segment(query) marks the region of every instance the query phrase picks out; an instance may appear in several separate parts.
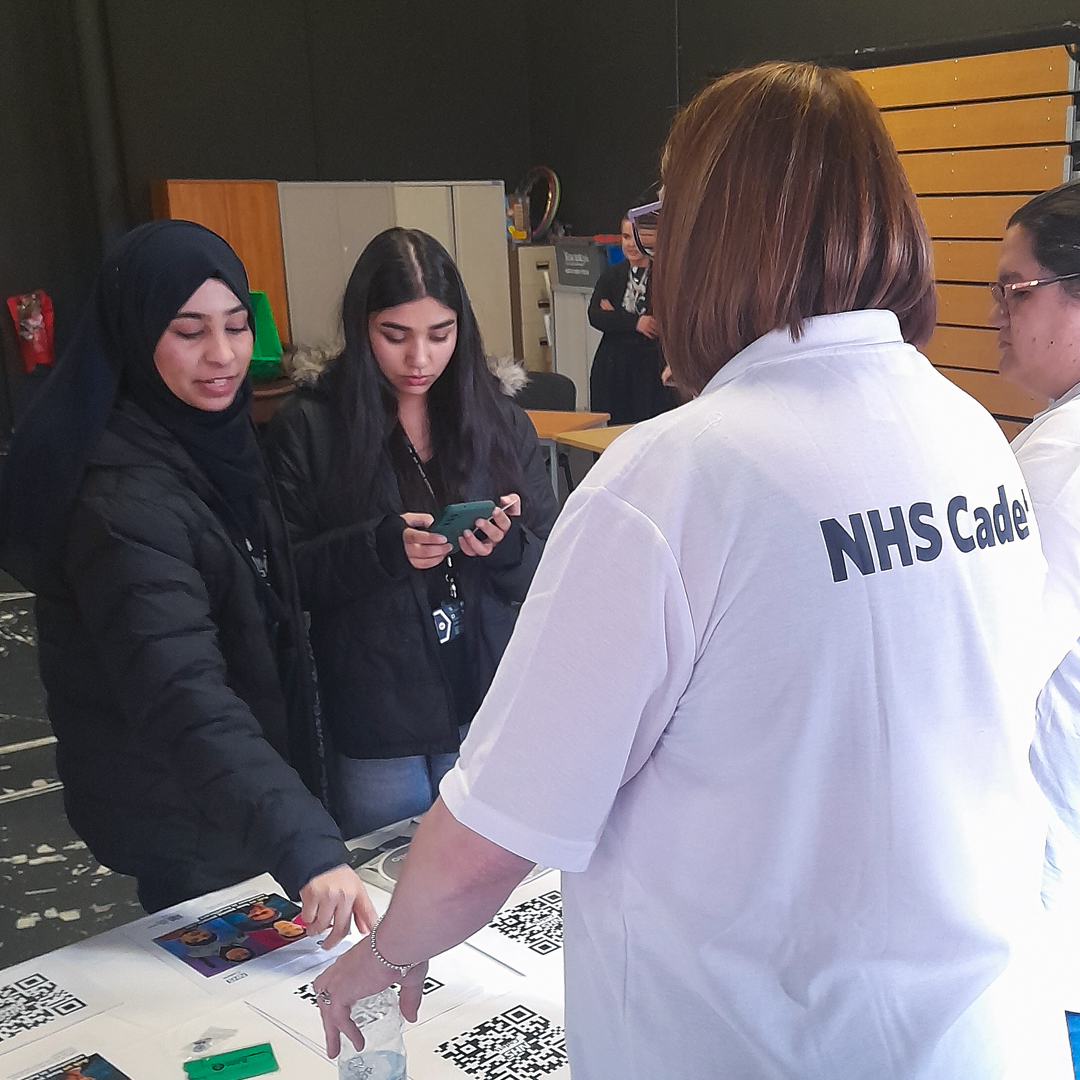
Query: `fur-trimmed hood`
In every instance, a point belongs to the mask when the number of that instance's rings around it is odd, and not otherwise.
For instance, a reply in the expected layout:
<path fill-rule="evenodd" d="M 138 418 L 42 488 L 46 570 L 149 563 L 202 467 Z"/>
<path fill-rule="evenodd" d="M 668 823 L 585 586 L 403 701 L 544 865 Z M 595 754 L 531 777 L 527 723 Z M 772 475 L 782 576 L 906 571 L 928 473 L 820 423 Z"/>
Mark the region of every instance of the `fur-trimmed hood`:
<path fill-rule="evenodd" d="M 309 386 L 313 384 L 337 353 L 332 350 L 315 347 L 301 347 L 285 354 L 282 361 L 282 372 L 298 386 Z M 488 367 L 500 382 L 503 394 L 513 398 L 528 383 L 528 374 L 523 365 L 513 357 L 489 357 L 487 361 Z"/>

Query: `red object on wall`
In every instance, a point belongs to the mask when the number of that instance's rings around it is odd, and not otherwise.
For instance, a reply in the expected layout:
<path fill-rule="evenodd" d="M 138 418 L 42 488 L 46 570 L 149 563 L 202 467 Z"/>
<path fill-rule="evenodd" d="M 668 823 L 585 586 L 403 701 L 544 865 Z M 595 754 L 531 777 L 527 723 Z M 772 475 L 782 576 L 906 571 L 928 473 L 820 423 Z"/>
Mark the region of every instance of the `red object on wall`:
<path fill-rule="evenodd" d="M 52 365 L 55 361 L 53 329 L 53 305 L 47 294 L 39 289 L 31 293 L 9 297 L 7 305 L 15 325 L 25 370 L 28 374 L 39 364 Z"/>

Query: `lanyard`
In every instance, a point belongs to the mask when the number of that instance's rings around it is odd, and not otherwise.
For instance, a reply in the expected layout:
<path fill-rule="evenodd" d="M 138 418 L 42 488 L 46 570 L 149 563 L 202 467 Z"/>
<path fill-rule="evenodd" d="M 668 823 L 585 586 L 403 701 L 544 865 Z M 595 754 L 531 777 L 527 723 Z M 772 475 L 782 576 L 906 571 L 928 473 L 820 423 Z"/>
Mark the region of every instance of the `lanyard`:
<path fill-rule="evenodd" d="M 408 436 L 402 431 L 408 453 L 416 466 L 420 476 L 432 499 L 437 510 L 439 506 L 439 502 L 419 455 Z M 453 570 L 452 556 L 448 555 L 445 560 L 446 566 L 445 577 L 448 587 L 451 600 L 457 600 L 458 594 L 456 579 Z"/>

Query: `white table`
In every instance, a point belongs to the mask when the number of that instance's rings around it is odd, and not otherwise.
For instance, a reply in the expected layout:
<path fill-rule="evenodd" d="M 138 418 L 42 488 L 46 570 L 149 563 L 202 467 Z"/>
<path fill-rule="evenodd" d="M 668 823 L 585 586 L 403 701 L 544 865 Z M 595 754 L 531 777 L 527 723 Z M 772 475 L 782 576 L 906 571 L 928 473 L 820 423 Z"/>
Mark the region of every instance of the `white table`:
<path fill-rule="evenodd" d="M 63 948 L 0 972 L 0 988 L 29 974 L 39 974 L 61 986 L 85 994 L 91 1007 L 104 995 L 106 1008 L 59 1030 L 45 1024 L 42 1037 L 4 1052 L 5 1041 L 0 1040 L 0 1079 L 22 1077 L 62 1057 L 97 1052 L 134 1080 L 185 1080 L 182 1064 L 188 1057 L 221 1053 L 265 1042 L 271 1043 L 280 1068 L 274 1080 L 330 1080 L 337 1075 L 335 1064 L 247 1002 L 263 1000 L 276 987 L 288 988 L 313 979 L 330 957 L 348 948 L 348 943 L 328 955 L 304 938 L 232 971 L 207 978 L 198 975 L 151 940 L 170 929 L 188 925 L 208 913 L 261 894 L 284 892 L 268 874 Z M 411 1080 L 432 1080 L 467 1075 L 431 1055 L 433 1040 L 444 1040 L 450 1018 L 471 1016 L 490 1000 L 538 1000 L 562 1024 L 561 979 L 523 975 L 467 944 L 435 960 L 443 965 L 442 971 L 480 988 L 471 1001 L 427 1019 L 422 1008 L 420 1023 L 405 1030 Z M 379 914 L 389 905 L 390 894 L 369 885 L 369 892 Z M 192 1054 L 193 1041 L 218 1034 L 211 1048 Z M 558 877 L 551 874 L 536 880 L 558 889 Z M 568 1069 L 551 1073 L 552 1080 L 568 1076 Z M 556 960 L 561 973 L 561 951 Z"/>

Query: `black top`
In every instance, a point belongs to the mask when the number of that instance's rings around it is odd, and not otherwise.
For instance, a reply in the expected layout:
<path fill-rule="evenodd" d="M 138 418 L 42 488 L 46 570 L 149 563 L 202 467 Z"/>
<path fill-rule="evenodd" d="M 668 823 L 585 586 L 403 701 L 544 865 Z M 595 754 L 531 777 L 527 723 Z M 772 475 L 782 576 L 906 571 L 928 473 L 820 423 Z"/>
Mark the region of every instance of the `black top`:
<path fill-rule="evenodd" d="M 437 566 L 422 571 L 428 604 L 431 611 L 454 607 L 457 632 L 446 641 L 441 637 L 437 655 L 450 695 L 454 715 L 460 727 L 470 723 L 480 703 L 474 665 L 470 662 L 468 634 L 471 611 L 465 606 L 455 562 L 468 557 L 459 555 L 456 561 L 453 555 Z M 422 462 L 399 425 L 391 436 L 391 456 L 402 502 L 414 512 L 429 513 L 437 519 L 447 499 L 440 462 L 434 457 Z"/>
<path fill-rule="evenodd" d="M 435 571 L 421 572 L 411 567 L 403 549 L 401 512 L 420 508 L 403 504 L 393 465 L 387 460 L 394 512 L 376 511 L 350 525 L 336 526 L 337 508 L 321 506 L 320 493 L 329 475 L 333 451 L 331 403 L 323 382 L 297 390 L 275 415 L 265 435 L 268 457 L 282 495 L 285 516 L 293 542 L 302 601 L 310 614 L 311 634 L 327 721 L 335 749 L 352 758 L 387 758 L 456 752 L 459 745 L 458 723 L 467 722 L 486 691 L 505 648 L 558 509 L 533 426 L 526 415 L 507 398 L 500 399 L 524 480 L 521 514 L 502 541 L 487 558 L 456 557 L 453 564 L 466 618 L 460 657 L 467 668 L 456 699 L 453 684 L 458 677 L 448 667 L 431 616 Z M 484 462 L 465 483 L 464 500 L 493 499 L 507 492 L 493 492 Z M 461 685 L 472 690 L 472 701 L 462 702 Z"/>
<path fill-rule="evenodd" d="M 604 334 L 594 357 L 590 375 L 590 407 L 595 411 L 610 413 L 610 424 L 635 423 L 655 416 L 678 404 L 677 394 L 661 382 L 663 360 L 658 341 L 637 332 L 636 325 L 641 314 L 652 311 L 647 287 L 643 306 L 637 296 L 632 311 L 623 306 L 628 296 L 627 284 L 633 267 L 625 259 L 603 271 L 595 287 L 588 311 L 590 324 Z M 612 305 L 613 311 L 604 311 L 599 304 L 605 299 Z"/>

